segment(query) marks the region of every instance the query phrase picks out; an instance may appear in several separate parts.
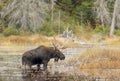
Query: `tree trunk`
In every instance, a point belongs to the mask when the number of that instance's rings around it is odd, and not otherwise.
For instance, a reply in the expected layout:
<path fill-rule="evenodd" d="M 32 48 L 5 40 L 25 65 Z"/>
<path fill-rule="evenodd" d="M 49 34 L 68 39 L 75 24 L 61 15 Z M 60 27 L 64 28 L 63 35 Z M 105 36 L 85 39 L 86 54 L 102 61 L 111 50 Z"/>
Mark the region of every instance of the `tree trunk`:
<path fill-rule="evenodd" d="M 105 23 L 107 25 L 109 25 L 111 24 L 111 21 L 110 12 L 108 11 L 107 2 L 106 0 L 96 0 L 95 5 L 97 14 L 96 12 L 97 16 L 98 20 L 99 19 L 101 24 L 104 30 Z"/>
<path fill-rule="evenodd" d="M 53 27 L 53 23 L 54 15 L 54 0 L 51 0 L 51 27 Z"/>
<path fill-rule="evenodd" d="M 117 12 L 118 0 L 116 0 L 114 6 L 114 10 L 112 20 L 110 31 L 110 34 L 109 34 L 111 38 L 114 34 L 115 24 L 116 12 Z"/>

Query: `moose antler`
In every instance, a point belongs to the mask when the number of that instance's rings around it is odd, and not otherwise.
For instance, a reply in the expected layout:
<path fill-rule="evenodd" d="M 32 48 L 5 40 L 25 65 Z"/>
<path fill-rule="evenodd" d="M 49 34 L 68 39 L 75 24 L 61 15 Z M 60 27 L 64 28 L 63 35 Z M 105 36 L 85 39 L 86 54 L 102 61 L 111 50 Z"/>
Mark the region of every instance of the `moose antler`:
<path fill-rule="evenodd" d="M 57 41 L 55 37 L 53 37 L 52 45 L 56 48 L 61 49 L 65 49 L 67 47 L 65 47 Z"/>
<path fill-rule="evenodd" d="M 57 41 L 55 37 L 53 37 L 52 45 L 56 48 L 57 48 Z"/>
<path fill-rule="evenodd" d="M 52 42 L 52 45 L 56 48 L 57 48 L 55 44 Z"/>

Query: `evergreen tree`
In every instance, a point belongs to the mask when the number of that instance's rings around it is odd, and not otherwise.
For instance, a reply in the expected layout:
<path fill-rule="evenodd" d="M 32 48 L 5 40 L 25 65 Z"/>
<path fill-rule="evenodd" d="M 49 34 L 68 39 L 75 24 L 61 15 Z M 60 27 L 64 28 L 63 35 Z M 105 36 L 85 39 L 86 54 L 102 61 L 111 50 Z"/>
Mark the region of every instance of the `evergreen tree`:
<path fill-rule="evenodd" d="M 73 17 L 81 22 L 82 20 L 82 23 L 86 24 L 90 24 L 94 29 L 95 27 L 95 22 L 96 24 L 95 20 L 96 14 L 95 16 L 93 5 L 94 7 L 93 3 L 94 5 L 94 0 L 56 0 L 57 7 L 68 13 L 69 13 L 70 16 L 74 16 Z"/>

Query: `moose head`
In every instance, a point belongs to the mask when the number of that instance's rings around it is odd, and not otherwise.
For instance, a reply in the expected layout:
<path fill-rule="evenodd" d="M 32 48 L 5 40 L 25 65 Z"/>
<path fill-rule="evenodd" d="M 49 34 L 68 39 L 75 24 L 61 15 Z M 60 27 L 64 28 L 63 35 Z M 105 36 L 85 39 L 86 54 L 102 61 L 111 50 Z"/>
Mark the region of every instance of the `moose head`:
<path fill-rule="evenodd" d="M 65 59 L 65 55 L 60 51 L 54 43 L 52 43 L 54 47 L 54 61 L 57 62 L 58 62 L 59 58 L 61 60 L 63 60 Z"/>

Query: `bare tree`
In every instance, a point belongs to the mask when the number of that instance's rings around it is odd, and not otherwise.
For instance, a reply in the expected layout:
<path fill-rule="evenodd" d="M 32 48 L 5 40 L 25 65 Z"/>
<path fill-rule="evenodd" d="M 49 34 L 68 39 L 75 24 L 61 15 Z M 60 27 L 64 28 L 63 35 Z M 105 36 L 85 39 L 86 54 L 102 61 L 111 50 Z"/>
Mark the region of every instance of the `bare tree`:
<path fill-rule="evenodd" d="M 47 17 L 48 13 L 47 15 L 48 8 L 48 4 L 44 1 L 46 0 L 13 0 L 13 2 L 12 2 L 6 7 L 2 10 L 2 15 L 1 13 L 2 18 L 6 18 L 7 21 L 6 21 L 8 25 L 9 26 L 13 25 L 19 27 L 21 29 L 27 30 L 36 31 L 37 28 L 41 26 L 44 22 L 46 17 Z"/>
<path fill-rule="evenodd" d="M 103 27 L 104 27 L 104 23 L 105 24 L 110 26 L 110 31 L 109 35 L 112 36 L 114 35 L 114 32 L 115 26 L 119 28 L 120 28 L 120 9 L 119 11 L 120 7 L 119 4 L 120 6 L 120 0 L 115 0 L 116 1 L 113 0 L 111 1 L 114 1 L 114 6 L 110 5 L 113 7 L 113 12 L 110 12 L 108 8 L 108 4 L 107 6 L 108 2 L 107 0 L 98 0 L 95 2 L 95 6 L 97 10 L 96 9 L 97 12 L 97 14 L 98 20 L 99 18 L 101 22 Z"/>
<path fill-rule="evenodd" d="M 53 17 L 54 5 L 54 0 L 51 0 L 51 13 L 52 11 L 51 16 L 51 20 L 53 23 Z"/>
<path fill-rule="evenodd" d="M 113 36 L 114 34 L 115 24 L 116 22 L 115 21 L 117 13 L 118 1 L 120 0 L 116 0 L 114 6 L 114 10 L 112 20 L 110 31 L 110 36 Z"/>
<path fill-rule="evenodd" d="M 105 0 L 97 0 L 95 3 L 96 10 L 97 14 L 97 17 L 100 21 L 103 27 L 104 27 L 105 24 L 110 24 L 111 23 L 110 19 L 111 20 L 110 14 L 107 8 L 107 1 Z"/>

